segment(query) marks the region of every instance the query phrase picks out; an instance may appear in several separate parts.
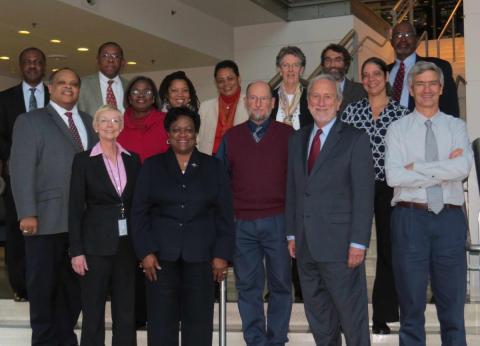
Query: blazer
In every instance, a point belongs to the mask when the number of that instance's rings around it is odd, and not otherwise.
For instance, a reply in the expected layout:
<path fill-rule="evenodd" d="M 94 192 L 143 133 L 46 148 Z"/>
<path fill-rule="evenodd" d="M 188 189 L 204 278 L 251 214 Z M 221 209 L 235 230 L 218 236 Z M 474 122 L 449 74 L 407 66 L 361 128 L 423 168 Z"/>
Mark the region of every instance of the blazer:
<path fill-rule="evenodd" d="M 132 235 L 135 251 L 139 259 L 143 259 L 146 255 L 154 253 L 159 260 L 175 261 L 181 258 L 187 262 L 202 262 L 209 261 L 213 258 L 220 258 L 230 261 L 232 257 L 234 241 L 233 208 L 232 196 L 225 166 L 220 160 L 194 150 L 189 161 L 185 174 L 181 172 L 174 153 L 171 149 L 165 153 L 154 156 L 145 160 L 138 176 L 132 209 Z"/>
<path fill-rule="evenodd" d="M 128 226 L 130 226 L 130 210 L 136 178 L 140 167 L 140 160 L 137 154 L 121 153 L 126 172 L 127 180 L 121 199 L 112 183 L 103 159 L 102 155 L 90 157 L 91 150 L 75 154 L 72 166 L 72 173 L 70 187 L 69 212 L 69 224 L 70 256 L 76 256 L 84 254 L 105 256 L 114 255 L 117 251 L 119 239 L 118 221 L 121 216 L 121 207 L 123 202 Z"/>
<path fill-rule="evenodd" d="M 346 77 L 342 94 L 342 102 L 339 111 L 337 112 L 339 119 L 342 114 L 344 110 L 350 103 L 359 101 L 361 99 L 368 96 L 361 83 L 355 82 L 347 78 Z"/>
<path fill-rule="evenodd" d="M 416 54 L 416 62 L 421 61 L 426 61 L 435 63 L 442 71 L 444 76 L 444 82 L 442 95 L 440 96 L 439 103 L 439 107 L 441 111 L 447 114 L 451 115 L 458 118 L 460 114 L 458 97 L 457 88 L 453 76 L 451 65 L 448 61 L 439 58 L 433 57 L 422 57 Z M 415 102 L 414 98 L 410 94 L 409 98 L 408 107 L 412 113 L 415 108 Z M 396 63 L 392 63 L 388 65 L 388 71 L 390 72 Z"/>
<path fill-rule="evenodd" d="M 318 262 L 347 262 L 349 246 L 353 242 L 368 247 L 370 237 L 373 214 L 374 194 L 374 171 L 369 139 L 365 132 L 344 123 L 337 119 L 320 151 L 310 175 L 307 174 L 307 150 L 313 125 L 301 129 L 293 134 L 289 143 L 289 152 L 286 199 L 286 225 L 287 235 L 295 236 L 296 248 L 301 249 L 304 241 L 313 259 Z M 302 252 L 297 250 L 297 256 L 302 256 Z"/>
<path fill-rule="evenodd" d="M 83 77 L 81 80 L 81 85 L 79 98 L 77 106 L 79 110 L 81 110 L 93 117 L 93 116 L 100 106 L 101 107 L 105 103 L 102 99 L 99 76 L 97 71 L 97 73 Z M 120 81 L 121 79 L 123 89 L 126 90 L 128 85 L 128 81 L 120 76 Z M 116 100 L 118 105 L 118 103 L 123 104 L 124 100 Z"/>
<path fill-rule="evenodd" d="M 26 113 L 22 84 L 21 82 L 20 84 L 0 92 L 0 159 L 6 161 L 9 159 L 12 142 L 12 134 L 15 121 L 20 114 Z M 49 101 L 49 96 L 48 87 L 44 84 L 44 104 L 47 105 Z"/>
<path fill-rule="evenodd" d="M 300 110 L 299 119 L 301 128 L 314 122 L 311 114 L 308 108 L 307 93 L 307 86 L 304 85 L 304 88 L 300 100 Z M 275 121 L 277 115 L 279 104 L 279 95 L 278 97 L 279 87 L 273 91 L 272 95 L 275 100 L 274 107 L 270 115 L 270 118 Z"/>
<path fill-rule="evenodd" d="M 12 190 L 19 219 L 37 215 L 39 224 L 37 235 L 64 233 L 68 232 L 68 209 L 67 204 L 69 199 L 71 168 L 74 155 L 82 150 L 75 142 L 66 124 L 52 106 L 48 104 L 45 108 L 22 114 L 16 120 L 13 131 L 13 141 L 10 158 L 10 167 Z M 91 118 L 83 112 L 79 112 L 87 133 L 87 148 L 90 148 L 98 141 L 91 124 Z"/>
<path fill-rule="evenodd" d="M 213 148 L 218 120 L 219 107 L 218 106 L 218 97 L 202 102 L 199 111 L 201 122 L 199 132 L 197 138 L 197 147 L 199 151 L 209 155 L 212 155 Z M 233 126 L 235 126 L 248 120 L 248 113 L 244 101 L 245 95 L 241 94 L 236 109 Z"/>

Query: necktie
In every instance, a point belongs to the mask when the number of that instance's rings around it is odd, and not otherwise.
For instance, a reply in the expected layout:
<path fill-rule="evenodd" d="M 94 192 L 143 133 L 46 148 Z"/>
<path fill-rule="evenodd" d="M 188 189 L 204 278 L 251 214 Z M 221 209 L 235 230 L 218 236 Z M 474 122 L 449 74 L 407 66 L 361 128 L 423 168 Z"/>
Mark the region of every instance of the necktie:
<path fill-rule="evenodd" d="M 113 92 L 112 85 L 114 82 L 113 80 L 109 80 L 108 82 L 108 86 L 106 92 L 106 103 L 114 107 L 117 107 L 117 104 L 115 96 Z"/>
<path fill-rule="evenodd" d="M 307 163 L 308 173 L 309 175 L 315 163 L 315 161 L 317 157 L 320 152 L 321 143 L 320 138 L 322 131 L 321 129 L 318 129 L 314 137 L 312 142 L 308 159 Z"/>
<path fill-rule="evenodd" d="M 425 122 L 426 129 L 425 146 L 425 161 L 428 162 L 434 161 L 438 161 L 438 149 L 436 140 L 435 135 L 432 129 L 432 123 L 430 119 Z M 427 188 L 426 189 L 428 208 L 436 214 L 438 214 L 443 208 L 443 193 L 441 185 L 435 185 Z"/>
<path fill-rule="evenodd" d="M 36 110 L 38 108 L 37 103 L 36 96 L 35 98 L 35 93 L 36 89 L 34 88 L 30 88 L 29 107 L 28 111 Z"/>
<path fill-rule="evenodd" d="M 259 134 L 260 130 L 261 132 L 262 126 L 258 126 L 255 130 L 253 134 L 254 139 L 256 142 L 257 143 L 261 140 L 261 136 Z"/>
<path fill-rule="evenodd" d="M 402 61 L 396 75 L 393 87 L 392 96 L 393 100 L 400 102 L 401 97 L 402 93 L 404 79 L 405 73 L 405 66 L 403 62 L 404 61 Z"/>
<path fill-rule="evenodd" d="M 73 114 L 72 112 L 66 112 L 65 115 L 67 116 L 68 120 L 69 129 L 71 133 L 75 143 L 83 150 L 84 150 L 83 144 L 82 144 L 80 136 L 77 128 L 72 118 Z"/>

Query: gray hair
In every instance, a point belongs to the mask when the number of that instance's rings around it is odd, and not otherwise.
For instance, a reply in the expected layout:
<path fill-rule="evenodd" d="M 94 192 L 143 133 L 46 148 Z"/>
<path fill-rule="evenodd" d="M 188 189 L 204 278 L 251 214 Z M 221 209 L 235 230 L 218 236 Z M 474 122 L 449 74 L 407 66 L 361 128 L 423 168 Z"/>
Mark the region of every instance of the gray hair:
<path fill-rule="evenodd" d="M 409 72 L 408 75 L 408 83 L 409 87 L 413 87 L 413 81 L 415 77 L 427 71 L 431 71 L 435 72 L 438 76 L 440 81 L 440 83 L 443 87 L 444 83 L 444 77 L 443 72 L 435 63 L 426 61 L 418 61 L 412 68 Z"/>
<path fill-rule="evenodd" d="M 276 67 L 280 67 L 283 58 L 287 55 L 292 55 L 300 59 L 301 66 L 304 67 L 306 66 L 306 59 L 305 55 L 301 49 L 295 46 L 286 46 L 282 48 L 281 48 L 279 52 L 276 57 Z"/>
<path fill-rule="evenodd" d="M 336 94 L 337 100 L 342 101 L 343 97 L 340 85 L 335 78 L 335 77 L 330 74 L 321 74 L 310 80 L 310 81 L 307 88 L 307 95 L 311 95 L 310 94 L 312 87 L 317 81 L 324 80 L 330 81 L 335 84 L 336 88 Z"/>

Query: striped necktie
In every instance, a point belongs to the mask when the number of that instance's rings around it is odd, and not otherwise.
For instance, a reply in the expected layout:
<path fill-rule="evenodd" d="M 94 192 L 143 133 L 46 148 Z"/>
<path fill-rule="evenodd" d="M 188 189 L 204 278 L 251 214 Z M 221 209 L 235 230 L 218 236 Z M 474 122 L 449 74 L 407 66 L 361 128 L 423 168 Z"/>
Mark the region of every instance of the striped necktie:
<path fill-rule="evenodd" d="M 36 88 L 30 88 L 29 107 L 28 111 L 32 111 L 38 109 L 37 102 L 35 95 Z"/>

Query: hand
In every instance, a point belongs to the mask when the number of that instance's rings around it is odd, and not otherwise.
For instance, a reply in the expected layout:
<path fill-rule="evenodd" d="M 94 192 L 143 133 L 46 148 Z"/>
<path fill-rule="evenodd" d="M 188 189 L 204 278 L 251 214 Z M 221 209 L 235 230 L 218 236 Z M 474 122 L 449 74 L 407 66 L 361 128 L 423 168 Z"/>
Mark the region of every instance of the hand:
<path fill-rule="evenodd" d="M 149 281 L 154 282 L 152 281 L 157 281 L 157 277 L 156 272 L 157 270 L 161 270 L 161 268 L 155 255 L 154 254 L 150 254 L 146 256 L 145 256 L 142 261 L 143 272 L 144 272 Z"/>
<path fill-rule="evenodd" d="M 295 244 L 295 240 L 288 240 L 288 250 L 291 257 L 294 258 L 296 257 L 296 251 Z"/>
<path fill-rule="evenodd" d="M 36 216 L 31 216 L 33 217 L 26 217 L 21 219 L 20 222 L 20 226 L 19 226 L 22 231 L 22 234 L 25 236 L 35 235 L 37 233 L 38 227 L 38 220 Z"/>
<path fill-rule="evenodd" d="M 456 148 L 458 149 L 454 149 L 451 153 L 450 152 L 449 159 L 453 159 L 459 157 L 463 155 L 463 149 L 461 148 Z"/>
<path fill-rule="evenodd" d="M 228 263 L 226 260 L 219 258 L 214 258 L 212 261 L 213 280 L 219 282 L 219 283 L 225 279 L 227 275 L 228 271 Z"/>
<path fill-rule="evenodd" d="M 359 249 L 354 247 L 350 247 L 349 249 L 348 262 L 348 268 L 352 269 L 360 265 L 363 261 L 365 257 L 365 255 L 366 249 Z"/>
<path fill-rule="evenodd" d="M 406 169 L 409 170 L 413 170 L 414 164 L 413 162 L 403 167 Z"/>
<path fill-rule="evenodd" d="M 88 266 L 84 255 L 78 255 L 80 256 L 75 256 L 71 258 L 71 261 L 72 267 L 75 272 L 76 273 L 81 276 L 84 276 L 88 270 Z"/>

